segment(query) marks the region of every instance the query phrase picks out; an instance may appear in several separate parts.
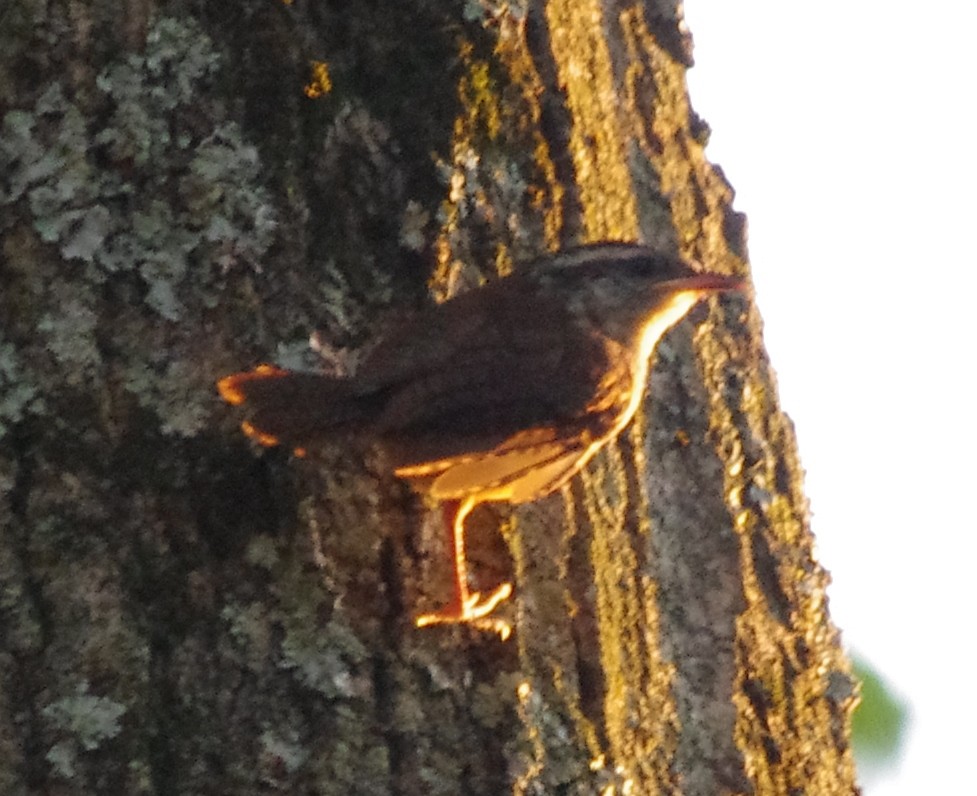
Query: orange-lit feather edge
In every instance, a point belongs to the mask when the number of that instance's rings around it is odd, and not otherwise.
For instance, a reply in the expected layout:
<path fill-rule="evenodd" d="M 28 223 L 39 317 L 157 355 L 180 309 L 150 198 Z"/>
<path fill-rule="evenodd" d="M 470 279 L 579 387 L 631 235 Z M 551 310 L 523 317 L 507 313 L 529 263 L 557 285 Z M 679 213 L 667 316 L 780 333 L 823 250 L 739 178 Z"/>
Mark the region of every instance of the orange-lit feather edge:
<path fill-rule="evenodd" d="M 254 370 L 232 374 L 221 379 L 217 383 L 218 392 L 227 403 L 237 406 L 246 402 L 246 391 L 240 386 L 252 381 L 278 378 L 288 375 L 288 371 L 269 364 L 260 364 Z M 243 421 L 240 426 L 245 435 L 264 447 L 273 447 L 279 445 L 281 440 L 274 435 L 263 432 L 248 421 Z M 298 447 L 292 452 L 299 457 L 303 457 L 307 454 L 304 448 Z"/>

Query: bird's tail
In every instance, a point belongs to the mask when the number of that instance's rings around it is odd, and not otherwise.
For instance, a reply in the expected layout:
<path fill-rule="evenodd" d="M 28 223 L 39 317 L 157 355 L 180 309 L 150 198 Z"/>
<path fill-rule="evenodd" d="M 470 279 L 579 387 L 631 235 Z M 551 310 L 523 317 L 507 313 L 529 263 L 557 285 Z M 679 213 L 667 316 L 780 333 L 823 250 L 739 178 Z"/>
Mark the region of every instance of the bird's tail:
<path fill-rule="evenodd" d="M 362 422 L 366 406 L 352 394 L 349 380 L 336 378 L 321 374 L 286 371 L 270 365 L 261 365 L 251 371 L 232 374 L 217 381 L 218 392 L 229 404 L 245 406 L 247 418 L 242 424 L 243 432 L 266 447 L 285 443 L 299 449 L 321 437 L 342 430 L 354 429 Z"/>

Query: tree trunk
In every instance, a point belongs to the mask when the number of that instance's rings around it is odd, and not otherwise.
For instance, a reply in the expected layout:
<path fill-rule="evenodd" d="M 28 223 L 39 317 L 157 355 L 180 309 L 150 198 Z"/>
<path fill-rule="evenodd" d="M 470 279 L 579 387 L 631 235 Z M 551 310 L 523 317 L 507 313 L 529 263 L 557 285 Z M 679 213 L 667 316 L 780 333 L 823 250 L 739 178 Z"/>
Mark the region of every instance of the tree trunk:
<path fill-rule="evenodd" d="M 499 610 L 515 623 L 511 641 L 458 627 L 414 628 L 412 616 L 440 605 L 451 585 L 438 519 L 372 456 L 340 440 L 302 458 L 252 447 L 214 391 L 215 378 L 260 362 L 342 368 L 398 313 L 498 277 L 529 256 L 590 240 L 640 240 L 722 273 L 745 273 L 745 222 L 731 209 L 732 190 L 702 156 L 706 127 L 689 109 L 684 80 L 690 45 L 674 3 L 576 0 L 360 3 L 254 0 L 143 2 L 5 0 L 0 13 L 0 658 L 0 793 L 332 794 L 852 793 L 855 789 L 847 726 L 856 691 L 825 602 L 826 575 L 814 560 L 794 436 L 777 400 L 756 310 L 745 297 L 706 304 L 670 333 L 659 349 L 644 412 L 562 493 L 515 511 L 480 507 L 468 523 L 473 578 L 483 590 L 511 578 L 517 595 Z"/>

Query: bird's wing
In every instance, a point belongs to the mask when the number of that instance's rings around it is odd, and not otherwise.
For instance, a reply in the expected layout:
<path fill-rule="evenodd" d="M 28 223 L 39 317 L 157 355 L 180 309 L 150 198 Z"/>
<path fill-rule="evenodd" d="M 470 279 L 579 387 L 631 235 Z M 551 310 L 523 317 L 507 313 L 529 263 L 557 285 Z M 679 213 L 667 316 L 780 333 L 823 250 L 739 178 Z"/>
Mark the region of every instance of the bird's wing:
<path fill-rule="evenodd" d="M 618 412 L 621 394 L 630 389 L 630 365 L 618 344 L 560 318 L 555 325 L 523 318 L 517 326 L 496 326 L 470 338 L 452 363 L 433 370 L 418 369 L 412 378 L 386 387 L 382 409 L 376 418 L 375 431 L 379 437 L 396 440 L 405 450 L 401 464 L 428 462 L 474 452 L 485 452 L 507 444 L 510 451 L 538 443 L 520 434 L 550 429 L 558 440 L 574 440 L 583 428 L 603 425 L 607 415 Z"/>
<path fill-rule="evenodd" d="M 294 445 L 310 445 L 318 437 L 344 430 L 401 443 L 414 463 L 454 455 L 465 451 L 490 449 L 520 430 L 582 412 L 593 390 L 594 376 L 607 368 L 607 353 L 570 322 L 564 306 L 552 297 L 540 295 L 531 281 L 513 276 L 417 314 L 387 333 L 350 378 L 335 378 L 320 374 L 287 372 L 270 366 L 226 377 L 217 384 L 222 395 L 233 404 L 244 404 L 249 417 L 245 431 L 266 445 L 279 439 Z"/>
<path fill-rule="evenodd" d="M 357 388 L 365 394 L 378 392 L 392 386 L 431 374 L 446 372 L 470 359 L 507 349 L 520 350 L 548 345 L 568 323 L 566 307 L 556 297 L 541 291 L 536 283 L 523 276 L 511 276 L 491 283 L 439 305 L 433 305 L 412 315 L 387 331 L 358 368 L 355 377 Z"/>
<path fill-rule="evenodd" d="M 559 340 L 550 340 L 538 351 L 486 351 L 484 363 L 479 349 L 453 370 L 405 385 L 402 392 L 390 396 L 384 415 L 396 432 L 393 457 L 398 475 L 414 482 L 416 487 L 442 501 L 478 493 L 481 499 L 523 503 L 550 493 L 570 479 L 619 426 L 633 390 L 631 364 L 617 343 L 570 325 Z"/>

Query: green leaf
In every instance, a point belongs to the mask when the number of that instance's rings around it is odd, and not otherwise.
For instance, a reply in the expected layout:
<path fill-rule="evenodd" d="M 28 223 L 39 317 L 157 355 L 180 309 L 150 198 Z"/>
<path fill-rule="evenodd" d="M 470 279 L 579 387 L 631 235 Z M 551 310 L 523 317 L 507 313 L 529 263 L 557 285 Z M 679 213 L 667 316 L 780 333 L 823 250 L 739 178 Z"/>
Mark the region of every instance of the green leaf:
<path fill-rule="evenodd" d="M 896 760 L 905 739 L 909 712 L 907 705 L 892 692 L 891 688 L 874 669 L 864 661 L 856 658 L 854 662 L 855 674 L 861 684 L 861 700 L 852 717 L 852 740 L 854 752 L 859 762 L 875 766 L 892 764 Z"/>

